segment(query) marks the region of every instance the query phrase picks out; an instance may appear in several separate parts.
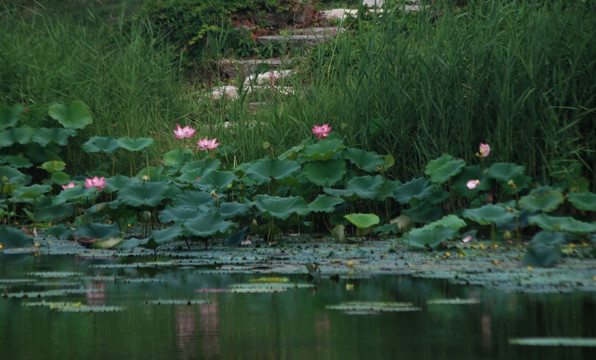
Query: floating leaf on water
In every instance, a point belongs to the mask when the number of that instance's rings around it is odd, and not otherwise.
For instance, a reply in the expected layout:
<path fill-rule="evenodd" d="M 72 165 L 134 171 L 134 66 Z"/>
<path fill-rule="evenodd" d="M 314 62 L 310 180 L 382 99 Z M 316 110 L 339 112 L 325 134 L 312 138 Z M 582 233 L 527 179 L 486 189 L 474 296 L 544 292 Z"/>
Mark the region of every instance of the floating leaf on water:
<path fill-rule="evenodd" d="M 37 281 L 37 279 L 22 279 L 17 278 L 13 279 L 0 279 L 0 284 L 26 284 L 33 283 Z"/>
<path fill-rule="evenodd" d="M 159 262 L 141 262 L 122 264 L 96 264 L 91 266 L 92 268 L 99 269 L 122 269 L 129 268 L 133 269 L 138 268 L 148 268 L 167 267 L 174 266 L 178 264 L 173 261 L 163 261 Z"/>
<path fill-rule="evenodd" d="M 588 338 L 566 337 L 531 337 L 527 338 L 515 338 L 509 339 L 509 343 L 513 345 L 536 346 L 559 346 L 582 347 L 596 347 L 596 338 Z"/>
<path fill-rule="evenodd" d="M 282 292 L 293 289 L 313 288 L 315 285 L 304 283 L 251 283 L 249 284 L 232 284 L 228 286 L 229 292 L 234 293 L 275 293 Z"/>
<path fill-rule="evenodd" d="M 114 312 L 118 312 L 126 310 L 126 307 L 118 306 L 110 306 L 100 305 L 96 306 L 86 305 L 80 306 L 70 306 L 58 307 L 54 309 L 61 312 L 76 313 L 101 313 Z"/>
<path fill-rule="evenodd" d="M 31 272 L 24 274 L 27 276 L 41 278 L 62 278 L 81 277 L 85 275 L 84 273 L 80 272 L 69 272 L 63 271 L 65 272 L 57 271 L 46 271 L 42 272 Z"/>
<path fill-rule="evenodd" d="M 349 314 L 358 315 L 375 314 L 385 312 L 404 312 L 421 311 L 420 307 L 415 306 L 411 303 L 407 302 L 377 302 L 356 301 L 352 302 L 346 302 L 336 305 L 330 305 L 326 306 L 327 309 L 344 311 Z"/>
<path fill-rule="evenodd" d="M 212 303 L 212 301 L 203 299 L 157 299 L 159 300 L 146 301 L 145 304 L 148 305 L 201 305 L 208 304 Z"/>
<path fill-rule="evenodd" d="M 428 300 L 427 303 L 429 305 L 471 305 L 480 304 L 480 300 L 478 299 L 469 298 L 467 299 L 454 298 L 452 299 L 436 299 Z"/>
<path fill-rule="evenodd" d="M 142 284 L 147 283 L 159 283 L 166 282 L 166 280 L 165 279 L 151 278 L 116 278 L 115 282 L 118 283 Z"/>
<path fill-rule="evenodd" d="M 35 292 L 17 292 L 4 294 L 8 298 L 40 298 L 61 296 L 72 295 L 79 295 L 88 293 L 93 292 L 92 290 L 83 288 L 76 289 L 60 289 L 43 291 Z"/>
<path fill-rule="evenodd" d="M 261 278 L 250 279 L 249 282 L 252 283 L 287 283 L 291 280 L 290 279 L 286 277 L 259 277 Z"/>

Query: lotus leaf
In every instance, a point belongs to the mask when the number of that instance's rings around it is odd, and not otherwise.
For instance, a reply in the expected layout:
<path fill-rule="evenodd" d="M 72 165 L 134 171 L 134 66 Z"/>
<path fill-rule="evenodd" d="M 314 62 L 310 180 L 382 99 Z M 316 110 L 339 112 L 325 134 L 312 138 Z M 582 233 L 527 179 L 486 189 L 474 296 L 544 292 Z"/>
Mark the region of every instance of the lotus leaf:
<path fill-rule="evenodd" d="M 31 176 L 27 175 L 12 167 L 8 166 L 0 166 L 0 184 L 7 183 L 14 186 L 20 186 L 28 184 L 31 180 Z"/>
<path fill-rule="evenodd" d="M 186 162 L 192 158 L 192 151 L 189 149 L 182 150 L 172 150 L 164 154 L 163 161 L 164 166 L 168 166 L 169 167 L 177 165 Z"/>
<path fill-rule="evenodd" d="M 51 188 L 49 185 L 34 184 L 34 185 L 20 187 L 15 190 L 14 193 L 15 196 L 23 198 L 31 198 L 33 199 L 38 198 L 44 194 L 49 192 Z"/>
<path fill-rule="evenodd" d="M 528 185 L 530 178 L 525 175 L 525 167 L 511 163 L 495 163 L 489 168 L 488 175 L 489 177 L 494 179 L 501 183 L 506 193 L 514 194 L 517 193 Z M 509 181 L 513 181 L 513 184 L 510 184 Z M 515 186 L 511 185 L 515 184 Z"/>
<path fill-rule="evenodd" d="M 330 187 L 336 184 L 342 180 L 346 173 L 346 164 L 344 160 L 339 159 L 333 160 L 310 162 L 304 166 L 303 173 L 306 178 L 313 183 L 320 186 Z"/>
<path fill-rule="evenodd" d="M 315 160 L 322 161 L 331 159 L 337 154 L 342 151 L 345 147 L 341 139 L 328 139 L 326 140 L 317 142 L 313 144 L 309 145 L 304 148 L 303 154 L 303 158 L 307 160 Z"/>
<path fill-rule="evenodd" d="M 427 165 L 425 169 L 425 173 L 429 176 L 431 182 L 438 184 L 441 184 L 460 173 L 465 165 L 465 161 L 460 159 L 459 160 L 448 154 L 444 154 L 437 159 L 430 161 Z"/>
<path fill-rule="evenodd" d="M 33 245 L 33 238 L 29 237 L 24 231 L 10 227 L 6 226 L 0 226 L 0 243 L 3 248 L 9 248 L 28 247 Z"/>
<path fill-rule="evenodd" d="M 228 171 L 212 171 L 199 179 L 193 186 L 198 186 L 201 190 L 220 189 L 225 188 L 233 182 L 237 180 L 236 174 Z"/>
<path fill-rule="evenodd" d="M 66 238 L 74 232 L 74 230 L 67 226 L 63 224 L 58 225 L 54 226 L 46 230 L 45 235 L 53 236 L 60 239 L 64 239 Z"/>
<path fill-rule="evenodd" d="M 378 224 L 379 224 L 380 220 L 376 214 L 369 214 L 356 213 L 352 214 L 348 214 L 344 216 L 351 223 L 355 226 L 360 229 L 366 229 Z"/>
<path fill-rule="evenodd" d="M 93 136 L 86 142 L 82 146 L 83 150 L 88 153 L 102 152 L 107 153 L 113 153 L 120 148 L 116 139 L 109 137 L 105 137 Z"/>
<path fill-rule="evenodd" d="M 453 239 L 458 236 L 458 230 L 450 227 L 440 226 L 434 226 L 430 228 L 424 227 L 410 231 L 407 236 L 409 247 L 416 249 L 422 249 L 429 247 L 433 249 L 439 246 L 442 242 Z"/>
<path fill-rule="evenodd" d="M 285 220 L 295 213 L 299 215 L 307 215 L 309 212 L 308 205 L 304 199 L 300 196 L 292 197 L 283 197 L 264 195 L 258 195 L 253 203 L 257 208 L 260 211 L 270 217 Z"/>
<path fill-rule="evenodd" d="M 489 180 L 487 172 L 485 168 L 479 165 L 473 166 L 465 166 L 462 170 L 453 180 L 451 187 L 455 192 L 456 194 L 470 198 L 476 197 L 480 191 L 487 191 L 491 189 L 491 181 Z M 467 188 L 467 182 L 474 179 L 479 180 L 480 182 L 477 187 L 471 190 Z"/>
<path fill-rule="evenodd" d="M 536 266 L 540 266 L 544 267 L 552 265 L 562 260 L 562 253 L 561 246 L 559 246 L 565 242 L 565 235 L 561 233 L 542 231 L 534 235 L 522 260 L 524 265 Z"/>
<path fill-rule="evenodd" d="M 68 204 L 51 205 L 41 206 L 37 208 L 36 213 L 36 220 L 43 222 L 57 222 L 70 217 L 74 215 L 74 209 L 73 205 L 68 203 Z"/>
<path fill-rule="evenodd" d="M 87 106 L 82 102 L 77 100 L 68 105 L 55 103 L 50 106 L 48 112 L 49 116 L 56 120 L 64 127 L 70 129 L 82 129 L 93 122 L 92 116 Z"/>
<path fill-rule="evenodd" d="M 176 224 L 176 225 L 160 230 L 153 230 L 151 234 L 151 239 L 152 239 L 159 244 L 162 244 L 169 241 L 174 240 L 178 238 L 183 234 L 183 230 L 181 226 Z"/>
<path fill-rule="evenodd" d="M 40 168 L 49 172 L 49 173 L 53 173 L 64 170 L 66 167 L 66 163 L 62 161 L 53 160 L 51 161 L 47 161 L 40 165 Z"/>
<path fill-rule="evenodd" d="M 203 169 L 204 173 L 207 173 L 208 171 L 215 170 L 221 168 L 221 160 L 214 158 L 209 158 L 202 160 L 197 160 L 187 163 L 182 167 L 181 172 L 184 173 L 198 169 Z"/>
<path fill-rule="evenodd" d="M 198 208 L 199 207 L 207 206 L 215 202 L 214 198 L 210 193 L 202 191 L 184 191 L 174 197 L 173 202 L 173 206 L 185 206 Z"/>
<path fill-rule="evenodd" d="M 589 192 L 583 192 L 581 193 L 569 193 L 567 198 L 570 203 L 577 209 L 587 211 L 596 211 L 596 194 Z"/>
<path fill-rule="evenodd" d="M 247 239 L 249 227 L 247 226 L 246 226 L 239 231 L 232 233 L 225 241 L 224 245 L 227 246 L 237 246 Z"/>
<path fill-rule="evenodd" d="M 206 176 L 215 170 L 208 168 L 196 168 L 192 170 L 187 171 L 183 170 L 186 165 L 181 169 L 182 174 L 178 177 L 175 179 L 181 182 L 190 183 L 195 181 L 199 181 L 202 177 Z"/>
<path fill-rule="evenodd" d="M 88 199 L 94 196 L 98 191 L 94 188 L 85 188 L 82 186 L 77 186 L 73 188 L 68 188 L 63 190 L 56 196 L 53 199 L 54 204 L 62 204 L 68 201 L 75 201 L 79 200 Z"/>
<path fill-rule="evenodd" d="M 144 182 L 140 183 L 130 183 L 123 188 L 118 193 L 118 199 L 124 203 L 136 207 L 146 205 L 146 206 L 155 207 L 165 198 L 168 190 L 168 185 L 164 182 Z"/>
<path fill-rule="evenodd" d="M 386 161 L 385 157 L 374 152 L 369 152 L 356 148 L 346 148 L 343 154 L 348 160 L 359 168 L 367 172 L 375 172 L 384 165 L 385 165 Z"/>
<path fill-rule="evenodd" d="M 109 193 L 121 190 L 125 187 L 130 184 L 139 184 L 141 179 L 136 178 L 132 178 L 122 175 L 116 175 L 107 179 L 106 180 L 106 186 L 104 190 Z"/>
<path fill-rule="evenodd" d="M 55 143 L 62 146 L 66 146 L 68 143 L 68 137 L 72 137 L 76 135 L 76 131 L 72 129 L 54 128 L 37 128 L 32 135 L 31 141 L 41 145 L 42 146 L 47 146 L 51 142 Z"/>
<path fill-rule="evenodd" d="M 300 166 L 296 161 L 275 159 L 260 159 L 250 164 L 245 171 L 245 174 L 254 181 L 258 185 L 270 182 L 272 178 L 277 180 L 287 178 L 296 175 L 300 170 Z"/>
<path fill-rule="evenodd" d="M 109 237 L 111 238 L 103 239 L 93 243 L 91 246 L 92 248 L 103 249 L 111 249 L 123 242 L 123 238 L 119 237 Z"/>
<path fill-rule="evenodd" d="M 596 224 L 584 222 L 577 220 L 572 217 L 561 217 L 549 216 L 545 214 L 538 214 L 540 215 L 533 216 L 528 219 L 530 224 L 538 226 L 542 229 L 548 231 L 564 231 L 576 234 L 587 234 L 596 232 Z"/>
<path fill-rule="evenodd" d="M 355 177 L 349 180 L 345 189 L 326 189 L 324 190 L 327 194 L 337 196 L 343 196 L 349 198 L 357 197 L 358 198 L 382 201 L 385 197 L 385 188 L 384 187 L 385 181 L 379 174 L 374 176 L 367 176 Z"/>
<path fill-rule="evenodd" d="M 421 311 L 421 308 L 415 306 L 411 303 L 407 302 L 378 302 L 356 301 L 349 302 L 345 302 L 337 305 L 328 305 L 326 309 L 338 310 L 343 311 L 349 314 L 375 314 L 385 312 L 400 312 Z"/>
<path fill-rule="evenodd" d="M 521 208 L 533 212 L 549 212 L 555 210 L 560 204 L 564 202 L 564 198 L 561 192 L 549 187 L 541 187 L 533 190 L 527 195 L 521 198 L 519 202 Z"/>
<path fill-rule="evenodd" d="M 148 301 L 144 304 L 151 305 L 171 305 L 180 306 L 189 305 L 187 306 L 194 305 L 202 305 L 211 303 L 211 301 L 210 300 L 200 299 L 161 299 L 157 300 Z"/>
<path fill-rule="evenodd" d="M 196 217 L 200 214 L 201 210 L 205 211 L 207 209 L 200 206 L 177 206 L 173 207 L 167 207 L 159 213 L 159 219 L 162 223 L 175 222 L 183 222 Z"/>
<path fill-rule="evenodd" d="M 468 298 L 462 299 L 458 298 L 454 298 L 452 299 L 435 299 L 427 300 L 427 305 L 473 305 L 480 304 L 480 300 L 476 298 Z"/>
<path fill-rule="evenodd" d="M 2 155 L 4 156 L 0 156 L 0 164 L 7 164 L 12 167 L 17 168 L 28 168 L 32 166 L 33 165 L 29 159 L 25 157 L 21 156 L 11 155 Z"/>
<path fill-rule="evenodd" d="M 140 151 L 150 146 L 153 142 L 153 138 L 138 138 L 122 137 L 117 140 L 117 145 L 120 147 L 129 151 L 136 152 Z"/>
<path fill-rule="evenodd" d="M 250 211 L 250 207 L 244 203 L 240 203 L 234 201 L 234 202 L 222 202 L 218 208 L 218 211 L 224 219 L 230 219 L 236 217 L 243 217 L 249 215 Z"/>
<path fill-rule="evenodd" d="M 311 202 L 308 207 L 311 212 L 322 212 L 329 213 L 335 211 L 336 206 L 345 202 L 343 199 L 335 197 L 323 195 L 318 195 L 316 199 Z"/>
<path fill-rule="evenodd" d="M 17 124 L 19 119 L 19 115 L 23 113 L 23 106 L 18 106 L 10 107 L 0 104 L 0 130 L 4 130 L 4 129 L 12 127 Z"/>
<path fill-rule="evenodd" d="M 184 223 L 184 227 L 192 234 L 203 238 L 207 238 L 219 234 L 225 233 L 237 224 L 233 222 L 224 220 L 220 214 L 216 212 L 211 212 L 207 213 L 203 213 L 192 219 L 188 220 Z"/>
<path fill-rule="evenodd" d="M 493 204 L 488 204 L 481 207 L 472 209 L 468 209 L 464 210 L 463 215 L 464 217 L 474 221 L 482 225 L 498 224 L 502 224 L 510 222 L 515 219 L 515 215 L 508 210 L 504 205 L 500 204 L 495 205 Z"/>
<path fill-rule="evenodd" d="M 412 199 L 423 200 L 427 198 L 430 198 L 433 193 L 435 193 L 435 189 L 433 185 L 424 178 L 417 178 L 401 185 L 394 191 L 393 196 L 399 203 L 404 204 L 409 203 Z"/>
<path fill-rule="evenodd" d="M 285 160 L 295 160 L 305 147 L 305 146 L 309 144 L 311 140 L 309 139 L 305 139 L 298 145 L 294 146 L 288 150 L 278 156 L 278 159 Z"/>
<path fill-rule="evenodd" d="M 58 171 L 51 174 L 50 178 L 52 183 L 59 185 L 64 185 L 70 182 L 70 176 L 62 171 Z"/>
<path fill-rule="evenodd" d="M 93 239 L 105 239 L 118 236 L 120 235 L 120 231 L 117 224 L 108 224 L 94 223 L 90 223 L 83 226 L 79 227 L 75 230 L 75 234 L 82 238 Z"/>
<path fill-rule="evenodd" d="M 458 230 L 466 226 L 466 222 L 460 218 L 456 215 L 447 215 L 438 220 L 428 224 L 423 228 L 430 229 L 440 226 L 452 228 Z"/>
<path fill-rule="evenodd" d="M 28 126 L 24 126 L 16 128 L 10 128 L 1 132 L 0 133 L 0 148 L 4 147 L 8 147 L 12 146 L 17 143 L 25 145 L 29 143 L 31 139 L 34 129 Z"/>
<path fill-rule="evenodd" d="M 425 201 L 409 209 L 402 210 L 402 214 L 408 216 L 410 220 L 416 223 L 427 223 L 434 220 L 439 219 L 443 215 L 443 211 L 440 207 L 436 207 L 429 203 Z"/>

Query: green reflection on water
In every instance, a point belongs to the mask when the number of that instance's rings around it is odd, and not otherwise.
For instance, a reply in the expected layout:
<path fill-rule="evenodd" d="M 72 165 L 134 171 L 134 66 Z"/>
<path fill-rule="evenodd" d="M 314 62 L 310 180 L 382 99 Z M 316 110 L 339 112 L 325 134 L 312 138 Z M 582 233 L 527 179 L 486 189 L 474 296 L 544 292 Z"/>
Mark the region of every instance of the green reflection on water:
<path fill-rule="evenodd" d="M 595 337 L 595 294 L 526 295 L 451 285 L 445 281 L 415 279 L 405 276 L 390 276 L 364 280 L 323 280 L 314 288 L 294 289 L 279 293 L 253 294 L 232 294 L 221 291 L 231 284 L 244 283 L 261 275 L 239 274 L 199 274 L 194 268 L 138 269 L 114 269 L 89 267 L 109 260 L 88 260 L 66 256 L 0 255 L 0 279 L 25 278 L 27 273 L 47 271 L 83 272 L 79 278 L 52 279 L 70 286 L 77 282 L 89 290 L 88 294 L 64 296 L 45 300 L 76 302 L 96 306 L 125 306 L 124 312 L 79 314 L 61 313 L 46 307 L 24 307 L 23 303 L 40 299 L 0 299 L 0 347 L 3 359 L 239 359 L 593 359 L 594 348 L 544 348 L 511 346 L 508 342 L 509 338 L 547 336 Z M 377 315 L 349 315 L 325 307 L 347 301 L 408 302 L 421 307 L 423 311 L 408 313 L 384 313 Z M 2 292 L 44 290 L 34 283 L 5 281 Z M 427 299 L 478 299 L 480 303 L 460 305 L 427 305 Z M 207 303 L 154 305 L 149 303 L 159 299 L 205 299 Z M 308 282 L 303 275 L 289 277 L 292 282 Z M 44 287 L 57 288 L 44 279 Z M 146 281 L 119 281 L 141 278 Z"/>

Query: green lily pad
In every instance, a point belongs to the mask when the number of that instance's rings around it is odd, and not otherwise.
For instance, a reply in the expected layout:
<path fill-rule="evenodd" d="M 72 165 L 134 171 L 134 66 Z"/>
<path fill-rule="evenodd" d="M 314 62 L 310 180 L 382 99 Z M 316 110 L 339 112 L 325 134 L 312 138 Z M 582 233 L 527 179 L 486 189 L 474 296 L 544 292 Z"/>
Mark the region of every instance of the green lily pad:
<path fill-rule="evenodd" d="M 183 234 L 183 228 L 179 225 L 175 225 L 161 230 L 153 230 L 151 234 L 151 238 L 155 240 L 158 244 L 162 244 L 169 241 L 174 240 L 178 238 Z"/>
<path fill-rule="evenodd" d="M 221 161 L 216 158 L 209 158 L 201 160 L 197 160 L 186 163 L 181 169 L 181 173 L 189 172 L 194 170 L 201 169 L 212 171 L 221 168 Z M 207 173 L 207 171 L 204 172 Z"/>
<path fill-rule="evenodd" d="M 140 183 L 130 183 L 123 188 L 118 193 L 118 199 L 124 203 L 136 207 L 146 205 L 146 206 L 155 207 L 165 198 L 168 190 L 168 184 L 164 182 L 144 182 Z"/>
<path fill-rule="evenodd" d="M 303 289 L 314 288 L 314 284 L 300 283 L 291 283 L 260 283 L 238 284 L 232 284 L 228 286 L 229 292 L 234 293 L 278 293 L 293 289 Z"/>
<path fill-rule="evenodd" d="M 275 159 L 260 159 L 250 164 L 245 171 L 245 174 L 258 185 L 270 182 L 272 179 L 281 180 L 296 175 L 300 170 L 300 166 L 296 161 Z"/>
<path fill-rule="evenodd" d="M 424 227 L 427 229 L 432 229 L 436 227 L 440 227 L 440 226 L 452 228 L 458 230 L 466 226 L 466 222 L 460 218 L 456 215 L 451 214 L 443 217 L 438 220 L 428 224 Z"/>
<path fill-rule="evenodd" d="M 370 314 L 375 314 L 389 312 L 404 312 L 421 311 L 422 309 L 408 302 L 377 302 L 355 301 L 350 302 L 346 302 L 336 305 L 329 305 L 325 308 L 332 310 L 339 310 L 351 314 L 361 314 L 365 315 Z"/>
<path fill-rule="evenodd" d="M 561 192 L 549 187 L 542 187 L 537 189 L 533 189 L 529 194 L 520 198 L 519 204 L 522 209 L 532 212 L 549 212 L 558 208 L 558 206 L 564 202 L 564 198 Z"/>
<path fill-rule="evenodd" d="M 73 216 L 74 214 L 74 206 L 69 203 L 65 204 L 39 206 L 36 210 L 36 220 L 43 222 L 54 222 L 54 223 Z"/>
<path fill-rule="evenodd" d="M 181 206 L 200 207 L 207 206 L 215 202 L 214 198 L 210 193 L 203 191 L 184 191 L 174 197 L 173 202 L 173 206 Z"/>
<path fill-rule="evenodd" d="M 410 220 L 416 223 L 422 223 L 422 224 L 439 219 L 443 214 L 443 210 L 439 207 L 434 206 L 428 202 L 424 201 L 413 207 L 409 209 L 402 210 L 402 215 L 409 216 Z"/>
<path fill-rule="evenodd" d="M 542 231 L 534 235 L 522 260 L 523 265 L 537 266 L 541 266 L 543 267 L 550 266 L 561 261 L 562 259 L 562 253 L 561 246 L 565 241 L 565 235 L 562 233 L 557 233 Z"/>
<path fill-rule="evenodd" d="M 14 186 L 20 186 L 29 184 L 31 181 L 31 176 L 23 173 L 15 168 L 8 166 L 0 166 L 0 184 L 7 183 Z"/>
<path fill-rule="evenodd" d="M 0 164 L 7 164 L 12 167 L 15 168 L 28 168 L 32 166 L 33 165 L 29 159 L 23 156 L 9 155 L 2 155 L 4 156 L 0 156 Z"/>
<path fill-rule="evenodd" d="M 13 248 L 28 247 L 33 245 L 33 238 L 29 237 L 26 233 L 21 230 L 17 229 L 7 226 L 0 226 L 0 242 L 3 248 Z"/>
<path fill-rule="evenodd" d="M 384 180 L 379 174 L 374 176 L 365 176 L 355 177 L 349 180 L 346 186 L 346 189 L 333 189 L 325 188 L 324 190 L 326 194 L 345 197 L 349 199 L 353 199 L 357 198 L 381 201 L 385 199 L 385 193 Z"/>
<path fill-rule="evenodd" d="M 224 234 L 236 226 L 236 223 L 230 221 L 226 221 L 218 212 L 211 212 L 209 213 L 204 213 L 197 216 L 184 222 L 184 227 L 192 234 L 203 238 L 207 238 L 219 234 Z"/>
<path fill-rule="evenodd" d="M 211 300 L 201 299 L 159 299 L 157 300 L 145 301 L 145 305 L 168 305 L 181 306 L 188 305 L 186 306 L 196 305 L 200 305 L 209 304 L 213 302 Z"/>
<path fill-rule="evenodd" d="M 153 142 L 153 138 L 138 138 L 122 137 L 117 140 L 117 145 L 120 147 L 129 151 L 136 152 L 140 151 L 150 146 Z"/>
<path fill-rule="evenodd" d="M 513 221 L 515 217 L 504 205 L 500 204 L 495 205 L 493 204 L 488 204 L 481 207 L 472 209 L 468 209 L 464 210 L 463 215 L 466 218 L 474 221 L 482 225 L 499 224 L 507 223 Z"/>
<path fill-rule="evenodd" d="M 310 162 L 304 166 L 303 173 L 309 181 L 320 186 L 330 187 L 336 184 L 342 180 L 346 173 L 346 164 L 344 160 L 338 159 L 337 160 L 333 160 Z"/>
<path fill-rule="evenodd" d="M 454 239 L 458 236 L 458 230 L 450 227 L 440 226 L 433 226 L 435 227 L 428 228 L 424 227 L 410 231 L 402 240 L 405 244 L 415 249 L 424 249 L 428 247 L 432 249 L 436 248 L 443 242 Z"/>
<path fill-rule="evenodd" d="M 13 146 L 15 144 L 23 144 L 21 145 L 29 144 L 34 131 L 34 129 L 28 126 L 24 126 L 16 128 L 10 128 L 0 132 L 0 148 Z"/>
<path fill-rule="evenodd" d="M 530 224 L 538 226 L 542 229 L 548 231 L 564 231 L 576 234 L 587 234 L 596 232 L 596 224 L 584 222 L 577 220 L 572 217 L 563 217 L 549 216 L 544 213 L 527 218 Z"/>
<path fill-rule="evenodd" d="M 105 137 L 93 136 L 86 142 L 82 146 L 83 150 L 88 153 L 94 153 L 99 152 L 110 153 L 110 154 L 115 152 L 120 148 L 116 139 L 109 137 Z"/>
<path fill-rule="evenodd" d="M 38 198 L 43 195 L 49 192 L 51 188 L 49 185 L 44 185 L 34 184 L 34 185 L 19 187 L 14 192 L 14 196 L 22 198 L 29 198 L 33 199 Z"/>
<path fill-rule="evenodd" d="M 478 299 L 472 298 L 462 299 L 458 298 L 454 298 L 452 299 L 435 299 L 427 300 L 427 305 L 473 305 L 480 304 L 480 300 Z"/>
<path fill-rule="evenodd" d="M 312 160 L 323 161 L 328 160 L 332 158 L 337 154 L 342 151 L 345 147 L 341 139 L 325 139 L 327 140 L 319 141 L 305 147 L 302 155 L 305 160 Z"/>
<path fill-rule="evenodd" d="M 83 226 L 79 227 L 75 230 L 75 234 L 82 238 L 93 239 L 105 239 L 120 236 L 120 231 L 117 224 L 112 224 L 90 223 Z"/>
<path fill-rule="evenodd" d="M 491 181 L 489 180 L 487 172 L 485 168 L 479 165 L 472 166 L 465 166 L 458 175 L 454 177 L 452 182 L 451 187 L 455 192 L 456 194 L 470 198 L 476 197 L 480 191 L 487 191 L 491 189 Z M 467 184 L 468 180 L 478 179 L 480 183 L 472 190 L 468 189 Z"/>
<path fill-rule="evenodd" d="M 273 218 L 285 220 L 293 214 L 302 215 L 300 216 L 306 215 L 310 212 L 306 201 L 301 196 L 291 197 L 282 197 L 266 195 L 262 194 L 263 195 L 258 195 L 253 203 L 257 208 L 260 211 Z"/>
<path fill-rule="evenodd" d="M 438 184 L 442 184 L 456 175 L 461 172 L 465 165 L 465 161 L 460 159 L 459 160 L 452 156 L 448 154 L 443 154 L 440 158 L 430 161 L 427 165 L 425 169 L 425 173 L 429 176 L 431 182 Z"/>
<path fill-rule="evenodd" d="M 47 278 L 53 279 L 74 278 L 81 277 L 86 274 L 82 272 L 62 271 L 39 271 L 37 272 L 29 272 L 25 274 L 26 276 L 40 278 L 49 279 Z"/>
<path fill-rule="evenodd" d="M 587 211 L 596 211 L 596 194 L 589 192 L 584 192 L 580 193 L 568 193 L 567 200 L 577 209 Z"/>
<path fill-rule="evenodd" d="M 412 199 L 423 200 L 432 195 L 435 190 L 434 186 L 424 178 L 417 178 L 401 185 L 397 189 L 393 194 L 393 196 L 399 203 L 404 204 L 410 203 Z"/>
<path fill-rule="evenodd" d="M 74 137 L 77 133 L 74 129 L 52 128 L 38 128 L 34 130 L 32 136 L 31 141 L 41 145 L 45 147 L 50 143 L 54 143 L 65 147 L 68 143 L 68 137 Z"/>
<path fill-rule="evenodd" d="M 94 196 L 97 194 L 97 190 L 94 188 L 86 188 L 82 186 L 77 186 L 73 188 L 68 188 L 63 190 L 56 196 L 53 199 L 54 204 L 62 204 L 68 201 L 78 201 L 92 198 Z"/>
<path fill-rule="evenodd" d="M 180 164 L 192 159 L 192 150 L 188 149 L 182 150 L 172 150 L 163 155 L 163 162 L 164 166 L 170 167 L 175 165 Z"/>
<path fill-rule="evenodd" d="M 250 215 L 250 207 L 246 204 L 240 203 L 233 201 L 235 202 L 224 202 L 219 205 L 218 211 L 224 219 L 230 219 L 236 217 L 244 217 Z"/>
<path fill-rule="evenodd" d="M 378 224 L 380 221 L 379 217 L 375 214 L 371 214 L 353 213 L 355 214 L 350 214 L 343 216 L 351 223 L 360 229 L 366 229 Z"/>
<path fill-rule="evenodd" d="M 231 172 L 227 171 L 212 171 L 199 179 L 194 185 L 200 189 L 204 190 L 219 189 L 224 189 L 238 179 L 235 174 Z"/>
<path fill-rule="evenodd" d="M 249 283 L 289 283 L 290 279 L 286 277 L 258 277 L 260 278 L 251 279 L 250 278 Z"/>
<path fill-rule="evenodd" d="M 521 177 L 525 174 L 525 166 L 518 165 L 513 163 L 494 163 L 489 169 L 488 176 L 502 183 L 506 183 L 511 180 L 514 180 Z"/>
<path fill-rule="evenodd" d="M 384 156 L 380 155 L 375 152 L 370 152 L 355 148 L 349 148 L 345 149 L 343 154 L 345 158 L 355 165 L 359 168 L 367 172 L 375 172 L 384 165 L 386 160 Z"/>
<path fill-rule="evenodd" d="M 528 338 L 515 338 L 509 339 L 509 343 L 513 345 L 529 346 L 552 347 L 596 347 L 596 338 L 589 338 L 567 337 L 530 337 Z"/>
<path fill-rule="evenodd" d="M 130 184 L 136 183 L 137 185 L 141 181 L 137 178 L 131 178 L 127 176 L 121 175 L 116 175 L 107 179 L 106 178 L 106 183 L 105 192 L 110 193 L 121 190 L 125 187 Z"/>
<path fill-rule="evenodd" d="M 176 222 L 183 222 L 194 218 L 198 216 L 200 209 L 196 206 L 176 206 L 172 207 L 168 206 L 158 214 L 160 215 L 158 217 L 161 223 Z"/>
<path fill-rule="evenodd" d="M 51 161 L 47 161 L 40 165 L 40 168 L 49 172 L 49 173 L 53 173 L 61 171 L 65 169 L 66 167 L 66 163 L 62 161 L 59 161 L 53 160 Z"/>
<path fill-rule="evenodd" d="M 10 107 L 0 104 L 0 130 L 4 131 L 4 129 L 12 127 L 17 124 L 19 119 L 19 115 L 23 113 L 23 106 L 16 106 Z"/>
<path fill-rule="evenodd" d="M 77 100 L 68 105 L 55 103 L 50 106 L 48 112 L 49 116 L 56 120 L 64 127 L 68 129 L 82 129 L 93 122 L 93 118 L 87 106 L 81 101 Z"/>
<path fill-rule="evenodd" d="M 101 249 L 111 249 L 123 242 L 123 238 L 121 237 L 110 237 L 112 238 L 103 239 L 93 243 L 91 246 L 92 248 Z"/>
<path fill-rule="evenodd" d="M 323 195 L 318 195 L 317 198 L 307 205 L 311 212 L 322 212 L 329 213 L 335 211 L 336 206 L 341 204 L 345 202 L 343 199 L 335 197 Z"/>

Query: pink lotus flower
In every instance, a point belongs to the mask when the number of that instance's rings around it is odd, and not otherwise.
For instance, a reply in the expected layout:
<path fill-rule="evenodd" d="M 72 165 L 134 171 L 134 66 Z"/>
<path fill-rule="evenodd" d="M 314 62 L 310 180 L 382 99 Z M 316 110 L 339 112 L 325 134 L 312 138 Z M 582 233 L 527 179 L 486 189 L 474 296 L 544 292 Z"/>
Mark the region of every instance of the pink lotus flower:
<path fill-rule="evenodd" d="M 465 237 L 460 241 L 463 243 L 467 243 L 473 240 L 473 236 L 471 235 L 469 235 Z"/>
<path fill-rule="evenodd" d="M 324 124 L 321 126 L 316 126 L 316 124 L 312 130 L 312 133 L 316 135 L 317 135 L 317 139 L 319 139 L 326 138 L 329 134 L 332 128 L 328 124 Z"/>
<path fill-rule="evenodd" d="M 480 143 L 479 147 L 479 151 L 480 152 L 476 153 L 476 156 L 482 157 L 484 158 L 489 156 L 491 149 L 489 144 Z"/>
<path fill-rule="evenodd" d="M 70 182 L 69 184 L 62 185 L 62 187 L 63 189 L 74 188 L 75 186 L 74 182 Z"/>
<path fill-rule="evenodd" d="M 194 135 L 195 129 L 189 126 L 188 125 L 183 128 L 177 123 L 176 124 L 177 129 L 173 130 L 174 134 L 175 134 L 175 138 L 179 139 L 190 138 Z"/>
<path fill-rule="evenodd" d="M 472 179 L 467 182 L 466 185 L 469 190 L 472 190 L 476 188 L 480 183 L 481 182 L 477 179 Z"/>
<path fill-rule="evenodd" d="M 97 187 L 98 192 L 99 191 L 104 188 L 105 188 L 106 184 L 106 179 L 105 181 L 104 177 L 99 178 L 96 176 L 93 178 L 86 178 L 86 181 L 84 185 L 86 189 L 87 188 Z"/>
<path fill-rule="evenodd" d="M 215 139 L 202 139 L 197 142 L 200 151 L 209 150 L 214 150 L 221 144 L 216 142 L 217 138 L 213 138 Z"/>

